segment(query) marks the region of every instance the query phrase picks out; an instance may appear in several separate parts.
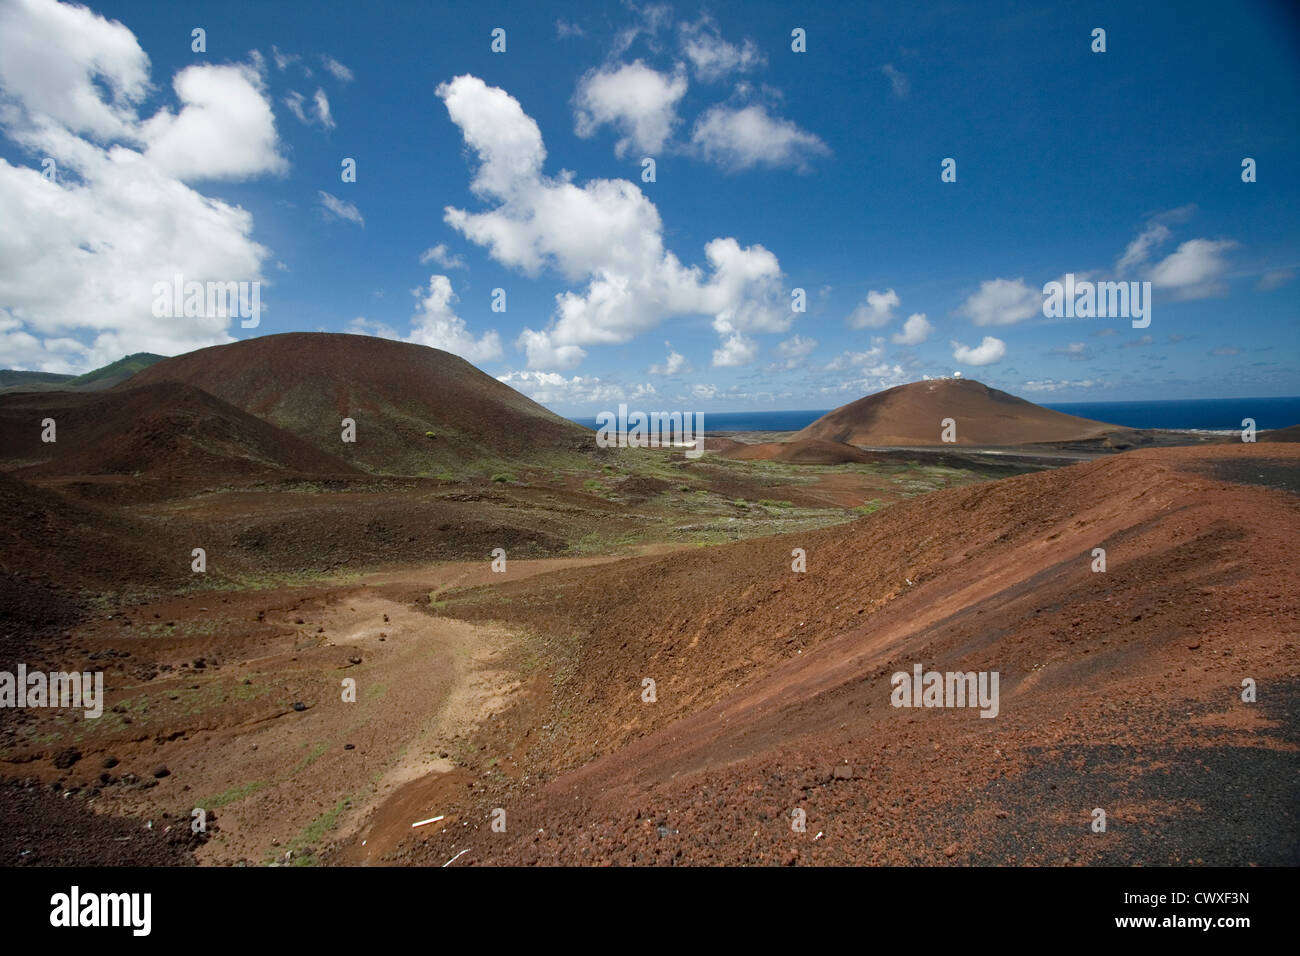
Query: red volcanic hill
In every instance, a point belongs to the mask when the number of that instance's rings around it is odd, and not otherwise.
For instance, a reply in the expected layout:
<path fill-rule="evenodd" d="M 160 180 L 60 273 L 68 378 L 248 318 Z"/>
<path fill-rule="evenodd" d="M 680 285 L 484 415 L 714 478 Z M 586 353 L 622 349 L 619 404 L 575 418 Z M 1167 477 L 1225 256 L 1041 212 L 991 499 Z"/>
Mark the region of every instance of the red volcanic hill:
<path fill-rule="evenodd" d="M 1254 475 L 1269 468 L 1295 474 L 1300 447 L 1247 444 L 1134 451 L 1075 466 L 926 494 L 847 525 L 558 572 L 493 587 L 493 600 L 452 600 L 442 613 L 575 636 L 549 733 L 531 735 L 521 756 L 551 773 L 521 805 L 518 824 L 501 841 L 475 841 L 468 857 L 474 864 L 914 864 L 1107 862 L 1295 862 L 1294 829 L 1279 840 L 1253 820 L 1225 834 L 1200 825 L 1219 794 L 1240 785 L 1239 742 L 1293 752 L 1293 732 L 1240 702 L 1244 676 L 1277 690 L 1279 714 L 1292 707 L 1300 666 L 1292 649 L 1300 614 L 1294 594 L 1294 542 L 1300 499 L 1276 489 L 1219 480 L 1207 468 Z M 928 670 L 1000 674 L 1000 701 L 995 720 L 970 709 L 899 709 L 891 703 L 892 674 Z M 1162 807 L 1148 837 L 1107 845 L 1089 839 L 1088 814 L 1100 791 L 1125 808 Z M 412 859 L 442 863 L 464 846 L 464 832 L 449 828 L 412 849 Z M 657 681 L 657 701 L 647 707 L 636 684 L 643 674 Z M 1294 785 L 1280 781 L 1269 799 L 1290 808 Z M 792 807 L 807 811 L 807 835 L 791 835 Z M 806 571 L 791 573 L 794 547 L 806 549 Z M 1288 775 L 1280 755 L 1258 779 Z M 1096 566 L 1096 548 L 1107 551 L 1104 574 Z"/>
<path fill-rule="evenodd" d="M 1127 429 L 1050 410 L 970 379 L 937 379 L 908 384 L 870 395 L 831 411 L 794 435 L 794 440 L 818 439 L 870 446 L 941 444 L 942 421 L 948 417 L 956 421 L 956 444 L 990 446 L 1089 440 L 1127 433 Z"/>
<path fill-rule="evenodd" d="M 63 628 L 70 627 L 106 591 L 119 589 L 126 580 L 138 591 L 179 587 L 192 577 L 189 565 L 190 542 L 173 540 L 134 519 L 44 487 L 38 487 L 0 471 L 0 589 L 0 660 L 11 660 Z"/>
<path fill-rule="evenodd" d="M 122 475 L 142 474 L 175 477 L 249 477 L 285 473 L 318 474 L 357 474 L 355 467 L 193 386 L 168 382 L 94 392 L 51 391 L 0 396 L 0 443 L 5 464 L 31 476 Z M 57 440 L 51 444 L 41 441 L 43 419 L 55 419 Z"/>
<path fill-rule="evenodd" d="M 457 356 L 441 350 L 369 336 L 326 333 L 291 333 L 260 337 L 192 352 L 158 363 L 129 379 L 128 387 L 176 381 L 195 386 L 338 457 L 375 473 L 436 474 L 442 471 L 486 472 L 511 464 L 546 464 L 595 447 L 591 432 L 551 412 Z M 340 440 L 344 417 L 356 421 L 356 443 Z"/>

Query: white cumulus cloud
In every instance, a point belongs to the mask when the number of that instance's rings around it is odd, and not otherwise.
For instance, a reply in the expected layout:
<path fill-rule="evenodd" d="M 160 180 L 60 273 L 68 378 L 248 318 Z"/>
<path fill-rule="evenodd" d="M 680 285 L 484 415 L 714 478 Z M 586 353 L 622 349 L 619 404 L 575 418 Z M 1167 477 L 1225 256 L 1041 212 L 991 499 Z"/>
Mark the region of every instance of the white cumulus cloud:
<path fill-rule="evenodd" d="M 892 288 L 884 292 L 870 290 L 867 295 L 848 316 L 847 321 L 852 328 L 881 328 L 894 318 L 893 310 L 900 304 L 900 299 Z"/>
<path fill-rule="evenodd" d="M 447 224 L 471 241 L 486 248 L 494 260 L 532 276 L 547 268 L 586 288 L 557 294 L 555 313 L 545 330 L 524 329 L 516 343 L 527 352 L 530 369 L 569 369 L 583 360 L 586 345 L 625 343 L 673 315 L 712 314 L 714 328 L 724 340 L 720 358 L 732 364 L 757 352 L 746 347 L 745 337 L 756 332 L 786 332 L 792 320 L 778 259 L 761 245 L 742 246 L 735 238 L 713 238 L 703 249 L 708 268 L 684 265 L 664 244 L 662 223 L 656 206 L 629 180 L 596 179 L 579 186 L 567 175 L 552 179 L 541 172 L 546 153 L 538 126 L 512 96 L 468 74 L 438 86 L 437 93 L 478 159 L 470 189 L 493 207 L 478 214 L 448 206 L 443 214 Z"/>
<path fill-rule="evenodd" d="M 999 278 L 982 282 L 978 291 L 968 297 L 958 311 L 970 318 L 976 326 L 1008 325 L 1017 323 L 1041 314 L 1043 299 L 1041 291 L 1029 288 L 1022 278 L 1011 280 Z"/>
<path fill-rule="evenodd" d="M 1196 299 L 1222 295 L 1228 290 L 1222 279 L 1228 267 L 1223 255 L 1239 245 L 1233 240 L 1193 239 L 1180 244 L 1176 251 L 1154 266 L 1149 274 L 1154 288 L 1170 290 L 1179 299 Z"/>
<path fill-rule="evenodd" d="M 914 313 L 905 321 L 902 331 L 893 335 L 891 341 L 897 345 L 913 346 L 924 343 L 928 338 L 933 328 L 931 324 L 923 313 Z"/>
<path fill-rule="evenodd" d="M 466 269 L 466 263 L 463 257 L 451 253 L 445 244 L 438 244 L 424 251 L 419 258 L 420 264 L 434 263 L 450 269 Z"/>
<path fill-rule="evenodd" d="M 86 8 L 60 2 L 11 2 L 0 3 L 0 84 L 8 95 L 17 99 L 30 116 L 41 116 L 74 134 L 88 133 L 101 138 L 137 139 L 135 107 L 149 91 L 149 60 L 132 32 L 118 21 L 110 21 Z"/>
<path fill-rule="evenodd" d="M 859 352 L 845 352 L 827 364 L 826 371 L 841 371 L 858 368 L 864 368 L 878 362 L 883 356 L 885 339 L 881 335 L 872 338 L 872 348 Z"/>
<path fill-rule="evenodd" d="M 720 348 L 714 350 L 712 354 L 712 366 L 717 367 L 737 367 L 750 364 L 756 357 L 758 353 L 758 344 L 754 339 L 739 333 L 733 332 L 725 338 Z"/>
<path fill-rule="evenodd" d="M 419 307 L 412 321 L 412 330 L 406 341 L 454 352 L 472 363 L 500 359 L 504 352 L 497 331 L 490 331 L 475 339 L 468 331 L 464 320 L 456 315 L 452 306 L 456 299 L 448 276 L 434 274 L 430 277 L 427 294 L 415 289 L 414 293 L 419 299 Z"/>
<path fill-rule="evenodd" d="M 691 144 L 702 158 L 730 171 L 739 171 L 759 166 L 807 170 L 810 158 L 829 154 L 830 150 L 818 136 L 801 129 L 792 121 L 770 115 L 765 106 L 757 104 L 736 108 L 720 104 L 712 107 L 697 119 L 691 135 Z"/>
<path fill-rule="evenodd" d="M 668 350 L 668 354 L 663 364 L 653 364 L 649 370 L 650 374 L 665 376 L 675 376 L 688 370 L 688 364 L 684 356 L 673 348 L 670 342 L 665 342 L 665 346 Z"/>
<path fill-rule="evenodd" d="M 366 334 L 433 347 L 458 355 L 472 363 L 496 360 L 502 357 L 503 351 L 500 336 L 494 329 L 475 339 L 468 329 L 465 321 L 455 313 L 454 304 L 457 300 L 449 278 L 443 275 L 430 275 L 427 289 L 418 288 L 411 291 L 418 301 L 409 334 L 402 336 L 388 324 L 362 317 L 354 318 L 349 324 L 349 331 L 358 334 Z"/>
<path fill-rule="evenodd" d="M 780 360 L 777 365 L 787 370 L 802 366 L 808 357 L 818 344 L 816 340 L 796 334 L 795 336 L 778 344 L 776 349 Z"/>
<path fill-rule="evenodd" d="M 233 316 L 154 317 L 154 285 L 174 281 L 258 282 L 269 251 L 253 239 L 253 217 L 241 207 L 201 194 L 188 184 L 193 181 L 242 179 L 285 172 L 272 114 L 255 65 L 193 65 L 178 71 L 170 86 L 178 103 L 142 120 L 137 111 L 150 88 L 149 61 L 130 30 L 83 7 L 46 0 L 6 0 L 0 8 L 0 130 L 33 159 L 33 166 L 0 163 L 0 364 L 81 372 L 139 350 L 170 354 L 230 341 Z M 34 168 L 47 157 L 56 163 L 53 181 Z"/>
<path fill-rule="evenodd" d="M 677 122 L 677 105 L 687 90 L 687 79 L 682 71 L 671 74 L 658 72 L 638 60 L 634 63 L 591 70 L 580 80 L 575 98 L 575 131 L 580 137 L 589 138 L 603 125 L 611 125 L 622 134 L 615 147 L 616 156 L 623 157 L 632 149 L 643 154 L 657 154 L 663 149 Z"/>
<path fill-rule="evenodd" d="M 953 348 L 953 358 L 960 364 L 976 366 L 983 366 L 997 363 L 1006 355 L 1006 347 L 1003 341 L 992 336 L 985 336 L 978 346 L 968 347 L 954 340 L 951 344 Z"/>
<path fill-rule="evenodd" d="M 723 39 L 715 22 L 706 14 L 694 23 L 681 23 L 678 28 L 682 53 L 690 62 L 697 76 L 706 82 L 719 80 L 734 72 L 746 72 L 763 65 L 767 60 L 755 42 L 747 38 L 739 46 Z"/>
<path fill-rule="evenodd" d="M 208 179 L 245 179 L 267 173 L 282 174 L 288 170 L 288 162 L 280 155 L 272 110 L 261 88 L 261 79 L 252 67 L 199 65 L 187 67 L 175 76 L 173 85 L 178 100 L 184 105 L 177 115 L 163 109 L 140 128 L 147 145 L 147 156 L 163 172 L 185 181 Z"/>
<path fill-rule="evenodd" d="M 607 382 L 593 376 L 578 376 L 566 377 L 558 373 L 522 369 L 498 376 L 499 380 L 543 405 L 559 407 L 602 405 L 652 396 L 656 393 L 653 385 L 646 383 L 629 388 L 617 383 Z"/>

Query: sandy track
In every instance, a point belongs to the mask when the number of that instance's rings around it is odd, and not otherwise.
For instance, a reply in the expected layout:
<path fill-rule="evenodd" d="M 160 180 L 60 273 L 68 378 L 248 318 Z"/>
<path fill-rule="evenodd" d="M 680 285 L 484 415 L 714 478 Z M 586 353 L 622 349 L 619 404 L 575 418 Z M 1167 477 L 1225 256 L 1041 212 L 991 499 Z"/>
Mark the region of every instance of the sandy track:
<path fill-rule="evenodd" d="M 77 636 L 88 655 L 129 649 L 130 658 L 84 667 L 106 667 L 107 712 L 99 721 L 72 720 L 57 711 L 33 713 L 3 754 L 5 773 L 90 791 L 94 809 L 146 818 L 179 820 L 201 806 L 216 820 L 213 836 L 196 854 L 202 863 L 309 861 L 325 840 L 345 842 L 365 824 L 353 862 L 368 863 L 409 832 L 409 825 L 447 786 L 464 786 L 468 737 L 483 720 L 502 710 L 520 678 L 508 659 L 516 639 L 504 629 L 429 615 L 418 608 L 429 596 L 460 586 L 519 580 L 544 572 L 599 563 L 610 558 L 509 560 L 505 574 L 491 572 L 488 562 L 455 562 L 376 573 L 341 586 L 317 586 L 234 593 L 210 592 L 122 610 L 93 623 Z M 60 771 L 46 757 L 71 743 L 81 755 L 74 767 Z M 345 701 L 343 680 L 355 681 L 355 701 Z M 369 826 L 372 809 L 392 805 Z M 99 773 L 108 756 L 117 762 L 112 769 Z M 169 773 L 156 779 L 153 770 L 165 766 Z"/>

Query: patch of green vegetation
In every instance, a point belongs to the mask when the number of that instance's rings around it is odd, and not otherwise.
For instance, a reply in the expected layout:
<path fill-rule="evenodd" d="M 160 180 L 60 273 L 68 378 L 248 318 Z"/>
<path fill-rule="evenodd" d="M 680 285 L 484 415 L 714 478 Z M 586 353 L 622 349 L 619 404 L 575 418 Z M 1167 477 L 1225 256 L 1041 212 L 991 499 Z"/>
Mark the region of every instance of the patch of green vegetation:
<path fill-rule="evenodd" d="M 268 573 L 238 573 L 231 576 L 229 580 L 210 590 L 223 591 L 250 590 L 255 591 L 275 589 L 285 587 L 313 586 L 326 583 L 337 584 L 346 584 L 360 580 L 362 572 L 350 570 L 338 571 Z"/>
<path fill-rule="evenodd" d="M 868 502 L 852 509 L 853 513 L 863 515 L 869 515 L 875 513 L 884 505 L 880 499 L 873 499 Z"/>
<path fill-rule="evenodd" d="M 530 647 L 549 663 L 552 686 L 558 688 L 568 682 L 576 673 L 585 638 L 583 634 L 576 632 L 567 632 L 554 637 L 535 635 L 530 638 Z"/>
<path fill-rule="evenodd" d="M 517 666 L 521 674 L 525 675 L 529 675 L 541 666 L 542 660 L 539 654 L 534 650 L 528 650 L 519 661 Z"/>
<path fill-rule="evenodd" d="M 345 797 L 332 808 L 326 811 L 306 825 L 295 837 L 291 839 L 285 849 L 291 854 L 289 862 L 294 866 L 316 866 L 318 861 L 314 848 L 327 834 L 337 826 L 340 815 L 353 804 L 351 797 Z M 268 862 L 278 859 L 283 855 L 276 852 L 268 857 Z M 311 848 L 311 852 L 303 852 L 304 847 Z"/>
<path fill-rule="evenodd" d="M 472 766 L 477 757 L 478 751 L 467 738 L 462 738 L 456 742 L 453 749 L 456 762 L 462 766 Z"/>
<path fill-rule="evenodd" d="M 761 506 L 779 509 L 788 509 L 793 507 L 793 503 L 788 500 L 779 501 L 768 499 L 761 499 L 758 503 Z"/>
<path fill-rule="evenodd" d="M 272 692 L 270 687 L 258 688 L 254 685 L 245 685 L 241 682 L 233 682 L 213 677 L 205 680 L 197 690 L 186 689 L 177 691 L 181 694 L 180 711 L 187 715 L 193 715 L 226 705 L 232 696 L 236 701 L 247 701 Z M 204 672 L 200 671 L 189 675 L 198 679 Z"/>
<path fill-rule="evenodd" d="M 197 802 L 195 806 L 208 810 L 215 810 L 237 802 L 259 791 L 267 785 L 265 781 L 254 781 L 240 786 L 234 787 L 222 793 Z"/>
<path fill-rule="evenodd" d="M 611 532 L 592 531 L 570 544 L 568 551 L 570 555 L 616 554 L 625 552 L 641 542 L 646 534 L 642 531 L 634 532 Z"/>
<path fill-rule="evenodd" d="M 605 469 L 610 472 L 615 468 L 620 473 L 631 476 L 660 478 L 672 482 L 681 481 L 683 468 L 694 467 L 694 460 L 685 458 L 683 449 L 659 448 L 628 448 L 617 450 L 616 466 L 606 465 Z"/>
<path fill-rule="evenodd" d="M 108 380 L 122 380 L 164 359 L 165 356 L 143 352 L 132 354 L 110 364 L 70 379 L 61 384 L 75 387 L 81 387 Z"/>
<path fill-rule="evenodd" d="M 213 637 L 222 626 L 231 623 L 229 618 L 221 619 L 207 619 L 203 620 L 193 619 L 182 621 L 178 624 L 173 622 L 153 621 L 146 623 L 145 628 L 151 638 L 163 636 L 204 637 Z"/>
<path fill-rule="evenodd" d="M 308 754 L 306 755 L 286 773 L 285 777 L 280 779 L 286 779 L 294 776 L 311 765 L 325 753 L 328 748 L 328 744 L 321 742 L 314 745 Z"/>

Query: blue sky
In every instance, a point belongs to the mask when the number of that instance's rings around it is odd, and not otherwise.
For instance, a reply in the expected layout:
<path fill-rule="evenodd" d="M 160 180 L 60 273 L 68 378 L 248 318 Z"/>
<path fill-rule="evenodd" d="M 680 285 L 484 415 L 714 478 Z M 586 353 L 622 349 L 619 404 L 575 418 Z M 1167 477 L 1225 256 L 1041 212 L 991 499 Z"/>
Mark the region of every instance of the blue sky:
<path fill-rule="evenodd" d="M 292 331 L 365 331 L 447 348 L 562 413 L 587 416 L 618 404 L 720 411 L 833 407 L 888 386 L 956 372 L 1040 402 L 1300 395 L 1300 181 L 1300 26 L 1285 4 L 1041 4 L 779 4 L 94 3 L 88 11 L 47 0 L 0 0 L 0 366 L 77 372 L 141 349 L 170 354 L 253 335 Z M 262 280 L 263 315 L 256 330 L 224 317 L 154 317 L 150 287 L 179 271 L 198 281 Z M 1099 281 L 1152 281 L 1151 326 L 1134 330 L 1128 318 L 1044 318 L 1042 285 L 1069 273 Z M 343 158 L 356 159 L 357 182 L 340 181 Z M 1257 182 L 1242 183 L 1242 158 L 1256 160 Z M 956 159 L 956 182 L 941 182 L 941 160 Z M 206 30 L 206 53 L 191 51 L 192 28 Z M 791 311 L 792 289 L 806 290 L 806 312 Z M 806 53 L 791 51 L 793 28 L 806 31 Z M 1106 52 L 1092 52 L 1095 27 L 1106 29 Z M 643 158 L 654 157 L 656 182 L 642 181 Z M 57 181 L 40 176 L 44 157 L 56 160 Z M 490 50 L 496 27 L 505 29 L 505 53 Z M 492 311 L 493 289 L 505 289 L 505 312 Z"/>

